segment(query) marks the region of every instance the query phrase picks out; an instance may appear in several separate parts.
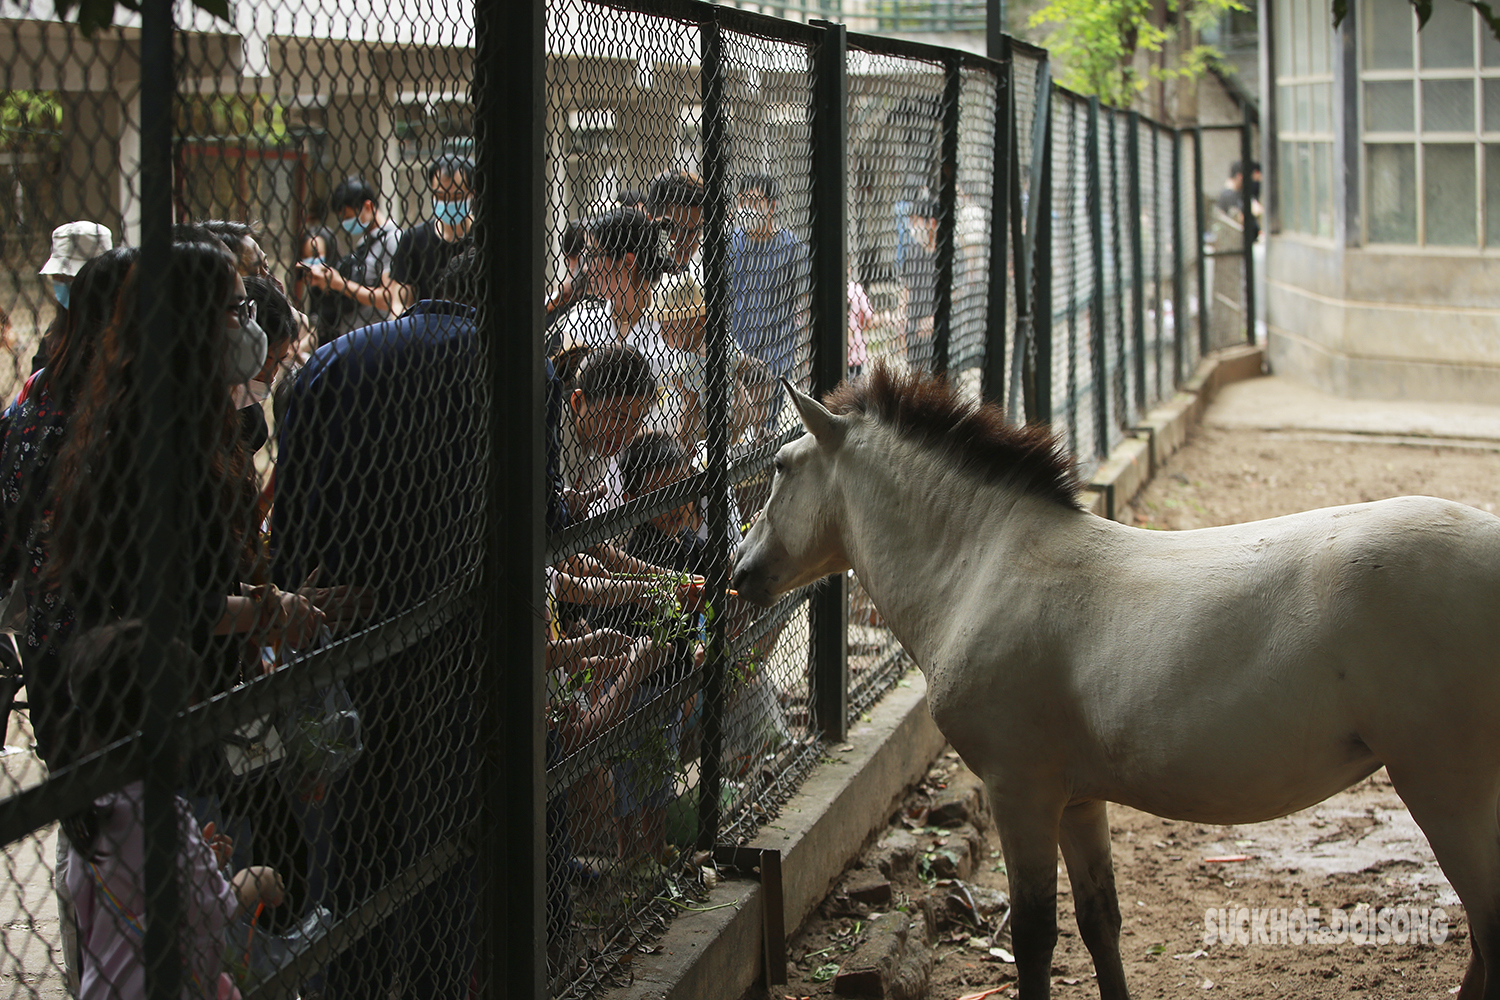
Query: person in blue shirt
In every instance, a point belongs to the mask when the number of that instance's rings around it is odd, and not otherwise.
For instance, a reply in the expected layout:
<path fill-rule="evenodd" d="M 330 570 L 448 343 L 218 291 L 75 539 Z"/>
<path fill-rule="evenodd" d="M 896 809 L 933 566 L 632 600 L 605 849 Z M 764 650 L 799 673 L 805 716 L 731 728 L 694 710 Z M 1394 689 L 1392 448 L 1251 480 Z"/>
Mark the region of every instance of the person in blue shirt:
<path fill-rule="evenodd" d="M 743 353 L 764 362 L 775 377 L 796 377 L 806 356 L 809 316 L 810 270 L 808 246 L 777 222 L 779 184 L 773 177 L 753 173 L 740 179 L 737 190 L 737 227 L 731 236 L 728 257 L 731 295 L 730 322 L 732 335 Z"/>

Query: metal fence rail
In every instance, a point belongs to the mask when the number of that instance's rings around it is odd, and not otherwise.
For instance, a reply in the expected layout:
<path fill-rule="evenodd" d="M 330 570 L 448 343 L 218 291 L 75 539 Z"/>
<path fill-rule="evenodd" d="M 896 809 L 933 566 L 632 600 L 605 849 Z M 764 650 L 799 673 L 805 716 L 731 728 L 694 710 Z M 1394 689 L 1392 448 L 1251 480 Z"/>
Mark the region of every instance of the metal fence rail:
<path fill-rule="evenodd" d="M 1203 257 L 1202 130 L 1171 128 L 1054 87 L 1045 50 L 1003 37 L 995 58 L 692 0 L 536 0 L 499 7 L 454 0 L 346 25 L 330 0 L 235 5 L 231 20 L 157 0 L 88 36 L 31 0 L 0 1 L 0 96 L 12 117 L 0 266 L 0 387 L 8 404 L 0 471 L 6 533 L 0 557 L 16 644 L 0 643 L 0 708 L 8 712 L 0 816 L 9 881 L 0 913 L 1 978 L 12 995 L 65 996 L 70 973 L 100 996 L 212 996 L 223 974 L 246 996 L 593 995 L 629 976 L 620 958 L 701 889 L 698 852 L 751 839 L 817 762 L 911 665 L 852 574 L 754 610 L 728 590 L 731 552 L 769 492 L 775 451 L 801 431 L 778 380 L 821 394 L 880 360 L 941 372 L 1020 419 L 1051 424 L 1089 472 L 1188 376 L 1211 345 L 1206 306 L 1230 265 Z M 204 842 L 207 822 L 234 843 Z"/>

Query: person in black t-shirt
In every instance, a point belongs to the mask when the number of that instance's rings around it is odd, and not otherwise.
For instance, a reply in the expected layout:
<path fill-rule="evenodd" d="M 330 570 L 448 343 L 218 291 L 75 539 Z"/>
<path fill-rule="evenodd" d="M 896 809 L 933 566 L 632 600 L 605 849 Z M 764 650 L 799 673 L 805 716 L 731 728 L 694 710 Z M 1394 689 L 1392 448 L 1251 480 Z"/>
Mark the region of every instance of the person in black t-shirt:
<path fill-rule="evenodd" d="M 432 297 L 439 277 L 445 272 L 450 261 L 472 244 L 471 231 L 473 221 L 471 195 L 473 164 L 467 157 L 445 154 L 427 168 L 427 179 L 432 195 L 432 217 L 422 224 L 407 230 L 402 236 L 392 259 L 390 274 L 403 308 Z"/>

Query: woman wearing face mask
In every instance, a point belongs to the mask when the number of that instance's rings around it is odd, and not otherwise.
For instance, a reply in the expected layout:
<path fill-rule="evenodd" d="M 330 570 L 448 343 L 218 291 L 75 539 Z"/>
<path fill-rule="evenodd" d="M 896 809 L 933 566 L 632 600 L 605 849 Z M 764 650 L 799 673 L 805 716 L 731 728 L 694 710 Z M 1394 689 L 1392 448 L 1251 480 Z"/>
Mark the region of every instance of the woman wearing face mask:
<path fill-rule="evenodd" d="M 96 223 L 82 221 L 64 224 L 53 230 L 50 255 L 38 272 L 40 276 L 48 281 L 57 306 L 56 316 L 38 344 L 31 366 L 32 373 L 46 365 L 58 338 L 67 325 L 72 283 L 85 263 L 112 248 L 112 238 L 108 229 Z"/>
<path fill-rule="evenodd" d="M 253 308 L 253 321 L 264 333 L 267 345 L 264 364 L 247 382 L 231 387 L 231 396 L 240 414 L 245 446 L 252 454 L 265 445 L 268 439 L 268 429 L 263 408 L 259 405 L 269 398 L 278 370 L 287 362 L 298 328 L 294 312 L 285 295 L 267 278 L 249 277 L 243 279 L 246 295 Z"/>
<path fill-rule="evenodd" d="M 334 337 L 387 319 L 400 313 L 402 307 L 389 272 L 401 234 L 377 206 L 378 196 L 373 187 L 359 177 L 350 177 L 338 185 L 330 196 L 329 208 L 339 216 L 341 227 L 353 242 L 353 251 L 335 263 L 325 260 L 302 267 L 308 286 L 329 291 L 337 296 L 338 314 L 330 324 L 329 336 Z"/>
<path fill-rule="evenodd" d="M 473 222 L 471 188 L 473 164 L 467 157 L 446 154 L 431 164 L 425 172 L 431 195 L 430 218 L 421 225 L 406 231 L 401 237 L 390 267 L 391 278 L 404 310 L 419 301 L 432 299 L 438 282 L 452 260 L 473 243 L 470 234 Z"/>
<path fill-rule="evenodd" d="M 254 516 L 257 484 L 228 387 L 251 380 L 265 364 L 265 335 L 252 320 L 243 284 L 223 247 L 194 242 L 173 246 L 166 281 L 180 335 L 170 357 L 143 355 L 152 342 L 137 316 L 138 265 L 126 277 L 117 308 L 90 363 L 56 463 L 50 537 L 42 542 L 46 558 L 33 584 L 73 610 L 67 617 L 48 622 L 52 650 L 74 629 L 142 615 L 148 608 L 135 583 L 140 567 L 152 558 L 147 536 L 154 512 L 144 509 L 146 457 L 163 439 L 162 428 L 151 425 L 145 366 L 174 373 L 169 387 L 178 413 L 185 414 L 177 430 L 186 445 L 175 457 L 185 489 L 180 521 L 165 527 L 178 531 L 189 576 L 181 582 L 185 637 L 207 671 L 195 688 L 209 695 L 240 681 L 244 652 L 285 638 L 294 647 L 308 644 L 324 618 L 306 597 L 243 584 L 258 575 L 259 538 Z"/>

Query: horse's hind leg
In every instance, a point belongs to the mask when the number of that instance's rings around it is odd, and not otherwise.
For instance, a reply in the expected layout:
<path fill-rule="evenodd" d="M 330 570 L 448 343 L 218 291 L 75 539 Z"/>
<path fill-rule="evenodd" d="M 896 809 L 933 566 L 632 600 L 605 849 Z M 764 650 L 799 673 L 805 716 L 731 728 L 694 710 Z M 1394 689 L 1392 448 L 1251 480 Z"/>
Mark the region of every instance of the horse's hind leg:
<path fill-rule="evenodd" d="M 1106 802 L 1099 800 L 1072 805 L 1064 810 L 1060 828 L 1060 844 L 1074 896 L 1076 917 L 1082 938 L 1093 959 L 1102 1000 L 1129 1000 L 1119 948 L 1121 920 L 1113 873 Z"/>
<path fill-rule="evenodd" d="M 1427 838 L 1446 877 L 1464 905 L 1471 942 L 1470 961 L 1459 992 L 1459 1000 L 1500 1000 L 1500 824 L 1497 820 L 1497 802 L 1500 798 L 1494 779 L 1480 783 L 1451 773 L 1436 781 L 1427 773 L 1418 781 L 1395 766 L 1386 765 L 1393 784 Z"/>

